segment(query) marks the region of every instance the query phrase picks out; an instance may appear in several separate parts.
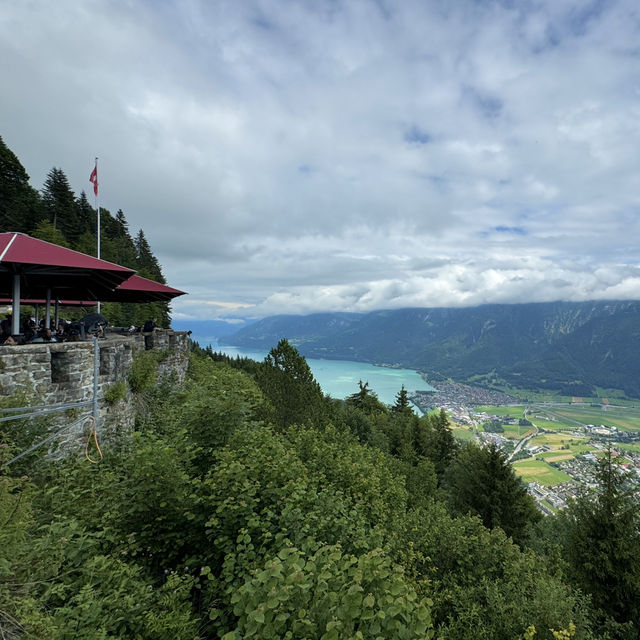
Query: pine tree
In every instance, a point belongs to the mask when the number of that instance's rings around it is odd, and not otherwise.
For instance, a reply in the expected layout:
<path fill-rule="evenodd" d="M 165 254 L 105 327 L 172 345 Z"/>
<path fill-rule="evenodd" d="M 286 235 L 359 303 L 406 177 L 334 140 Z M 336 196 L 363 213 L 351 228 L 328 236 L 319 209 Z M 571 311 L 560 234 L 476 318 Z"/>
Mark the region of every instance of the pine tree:
<path fill-rule="evenodd" d="M 114 238 L 118 244 L 118 264 L 135 269 L 137 265 L 137 259 L 136 248 L 129 232 L 128 224 L 123 212 L 120 208 L 116 214 L 114 222 Z"/>
<path fill-rule="evenodd" d="M 85 230 L 80 223 L 80 215 L 73 192 L 70 187 L 68 180 L 63 170 L 55 167 L 49 172 L 42 191 L 42 199 L 47 218 L 54 228 L 59 229 L 73 246 Z"/>
<path fill-rule="evenodd" d="M 49 221 L 41 221 L 32 233 L 33 237 L 34 237 L 47 242 L 68 248 L 69 246 L 65 238 L 60 230 L 55 228 Z"/>
<path fill-rule="evenodd" d="M 142 229 L 141 228 L 135 239 L 134 243 L 136 251 L 137 264 L 137 268 L 140 275 L 160 283 L 166 284 L 159 262 L 152 252 L 150 246 Z"/>
<path fill-rule="evenodd" d="M 414 413 L 408 397 L 408 393 L 403 383 L 400 391 L 396 394 L 395 404 L 391 407 L 392 412 L 398 413 L 406 415 L 413 415 Z"/>
<path fill-rule="evenodd" d="M 413 440 L 417 453 L 430 459 L 434 464 L 438 478 L 439 484 L 441 484 L 447 469 L 456 456 L 460 448 L 450 428 L 446 412 L 442 408 L 438 414 L 428 414 L 419 419 L 419 423 L 414 430 Z"/>
<path fill-rule="evenodd" d="M 613 637 L 636 638 L 640 628 L 640 506 L 634 496 L 634 481 L 621 467 L 610 447 L 599 461 L 597 470 L 598 492 L 594 495 L 583 495 L 568 508 L 568 531 L 566 553 L 569 562 L 570 576 L 576 585 L 591 596 L 594 606 L 615 623 L 628 626 L 630 622 L 634 626 L 626 631 L 621 627 Z"/>
<path fill-rule="evenodd" d="M 74 247 L 75 250 L 88 255 L 95 256 L 97 252 L 97 245 L 96 236 L 89 231 L 85 231 L 77 240 Z"/>
<path fill-rule="evenodd" d="M 0 232 L 12 231 L 29 233 L 39 222 L 39 197 L 37 193 L 29 184 L 29 177 L 24 168 L 16 156 L 6 145 L 0 136 Z"/>
<path fill-rule="evenodd" d="M 257 375 L 258 385 L 270 401 L 276 413 L 276 422 L 282 429 L 294 424 L 302 424 L 309 423 L 321 425 L 326 411 L 326 403 L 320 386 L 315 379 L 305 359 L 286 339 L 282 339 L 275 348 L 271 349 Z"/>
<path fill-rule="evenodd" d="M 448 417 L 445 410 L 441 409 L 435 420 L 435 431 L 437 435 L 438 453 L 438 457 L 441 471 L 443 472 L 455 458 L 459 450 L 459 445 L 454 436 L 449 423 Z"/>
<path fill-rule="evenodd" d="M 362 379 L 359 382 L 359 391 L 347 397 L 345 401 L 346 405 L 359 409 L 368 415 L 387 414 L 387 407 L 379 401 L 377 394 L 370 389 L 368 381 L 363 383 Z"/>
<path fill-rule="evenodd" d="M 153 253 L 144 233 L 141 228 L 133 241 L 136 254 L 136 268 L 138 275 L 155 281 L 164 284 L 166 284 L 159 262 Z M 135 312 L 135 320 L 134 324 L 141 324 L 145 321 L 152 318 L 157 318 L 157 324 L 162 327 L 168 327 L 170 322 L 170 304 L 163 302 L 155 302 L 142 305 L 137 305 Z M 121 232 L 123 232 L 122 220 L 124 219 L 124 215 L 122 215 L 118 224 Z"/>
<path fill-rule="evenodd" d="M 446 471 L 444 484 L 448 495 L 449 504 L 456 513 L 478 515 L 487 528 L 501 527 L 507 535 L 512 537 L 515 542 L 522 543 L 525 539 L 528 525 L 542 518 L 533 499 L 527 492 L 523 483 L 515 474 L 504 453 L 493 443 L 483 449 L 471 443 L 462 449 Z"/>
<path fill-rule="evenodd" d="M 81 231 L 76 237 L 74 248 L 80 251 L 87 253 L 91 255 L 95 255 L 97 250 L 96 232 L 97 226 L 97 215 L 95 209 L 90 205 L 84 189 L 76 200 L 76 207 L 78 226 Z M 83 250 L 80 246 L 87 244 L 87 233 L 93 237 L 93 242 L 89 243 L 91 247 L 89 252 Z"/>

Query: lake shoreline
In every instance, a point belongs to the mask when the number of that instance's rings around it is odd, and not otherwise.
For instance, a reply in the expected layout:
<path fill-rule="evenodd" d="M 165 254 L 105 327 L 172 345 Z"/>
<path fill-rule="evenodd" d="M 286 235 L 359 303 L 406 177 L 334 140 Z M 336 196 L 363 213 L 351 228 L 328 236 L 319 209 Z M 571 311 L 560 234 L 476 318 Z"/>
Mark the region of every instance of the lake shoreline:
<path fill-rule="evenodd" d="M 426 392 L 435 391 L 417 371 L 388 365 L 329 358 L 311 358 L 304 356 L 324 393 L 338 399 L 343 399 L 357 392 L 359 381 L 369 382 L 369 387 L 383 403 L 391 405 L 395 402 L 396 396 L 402 386 L 410 393 L 421 391 Z M 195 339 L 204 348 L 208 346 L 215 351 L 224 353 L 230 357 L 247 357 L 254 360 L 263 361 L 269 350 L 251 349 L 221 344 L 213 340 Z"/>

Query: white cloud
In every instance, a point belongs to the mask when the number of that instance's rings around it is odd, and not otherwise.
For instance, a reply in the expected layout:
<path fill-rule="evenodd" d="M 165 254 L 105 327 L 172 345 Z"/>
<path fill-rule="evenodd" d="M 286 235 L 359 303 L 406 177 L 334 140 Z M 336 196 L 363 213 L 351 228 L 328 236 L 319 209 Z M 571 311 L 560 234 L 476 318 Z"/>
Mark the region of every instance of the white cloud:
<path fill-rule="evenodd" d="M 640 220 L 636 155 L 640 140 L 638 26 L 631 0 L 591 6 L 577 1 L 510 4 L 462 2 L 445 5 L 415 0 L 403 3 L 263 0 L 114 3 L 33 2 L 5 4 L 0 11 L 1 135 L 40 187 L 51 166 L 62 166 L 76 192 L 86 188 L 94 155 L 100 156 L 101 204 L 114 211 L 122 207 L 133 231 L 142 226 L 171 284 L 192 294 L 174 301 L 175 314 L 203 318 L 237 312 L 252 314 L 425 305 L 430 306 L 639 296 L 635 242 Z"/>

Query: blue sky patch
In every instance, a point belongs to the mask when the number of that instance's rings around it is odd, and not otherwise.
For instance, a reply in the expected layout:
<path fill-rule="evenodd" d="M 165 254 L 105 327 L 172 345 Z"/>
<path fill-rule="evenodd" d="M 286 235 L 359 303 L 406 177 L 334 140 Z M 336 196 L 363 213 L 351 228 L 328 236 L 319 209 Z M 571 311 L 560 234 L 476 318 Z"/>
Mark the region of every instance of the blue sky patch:
<path fill-rule="evenodd" d="M 492 119 L 499 117 L 502 112 L 504 104 L 502 100 L 498 96 L 485 92 L 479 90 L 471 86 L 465 86 L 463 89 L 463 96 L 471 102 L 476 109 L 480 111 L 485 118 Z"/>
<path fill-rule="evenodd" d="M 427 144 L 432 141 L 432 136 L 427 132 L 422 129 L 417 125 L 414 124 L 405 131 L 404 138 L 405 141 L 411 144 Z"/>
<path fill-rule="evenodd" d="M 525 236 L 527 235 L 527 231 L 523 227 L 515 226 L 505 226 L 501 225 L 494 227 L 494 230 L 500 233 L 511 233 L 516 235 Z"/>

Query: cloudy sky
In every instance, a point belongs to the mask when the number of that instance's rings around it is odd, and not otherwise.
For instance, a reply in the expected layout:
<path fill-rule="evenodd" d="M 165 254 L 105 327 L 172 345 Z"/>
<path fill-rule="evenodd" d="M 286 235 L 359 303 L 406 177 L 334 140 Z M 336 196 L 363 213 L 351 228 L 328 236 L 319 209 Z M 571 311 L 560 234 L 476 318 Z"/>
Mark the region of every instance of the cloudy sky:
<path fill-rule="evenodd" d="M 143 228 L 170 284 L 191 293 L 173 302 L 174 317 L 206 319 L 334 310 L 353 311 L 418 306 L 464 306 L 495 302 L 610 299 L 640 299 L 640 10 L 637 0 L 431 1 L 427 0 L 0 0 L 0 135 L 21 160 L 38 189 L 53 165 L 64 169 L 75 192 L 88 191 L 94 156 L 99 156 L 100 204 L 114 212 L 122 208 L 134 233 Z"/>

